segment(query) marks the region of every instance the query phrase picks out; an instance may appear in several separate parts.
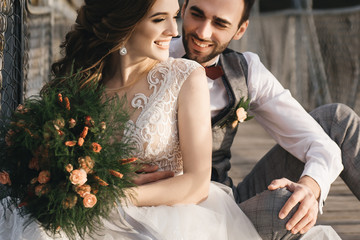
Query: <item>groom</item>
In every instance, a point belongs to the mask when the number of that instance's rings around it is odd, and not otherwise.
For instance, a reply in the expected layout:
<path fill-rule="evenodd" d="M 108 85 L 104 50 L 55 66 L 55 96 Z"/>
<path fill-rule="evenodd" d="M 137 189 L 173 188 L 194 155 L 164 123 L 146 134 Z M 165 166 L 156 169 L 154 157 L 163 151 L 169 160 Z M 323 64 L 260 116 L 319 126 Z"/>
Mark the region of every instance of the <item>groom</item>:
<path fill-rule="evenodd" d="M 250 10 L 255 0 L 185 0 L 182 10 L 183 26 L 182 38 L 174 39 L 170 51 L 171 57 L 184 57 L 197 61 L 206 68 L 212 112 L 213 146 L 212 180 L 217 181 L 232 187 L 236 201 L 251 220 L 264 239 L 273 238 L 292 239 L 308 231 L 316 222 L 318 211 L 322 212 L 322 206 L 327 196 L 332 182 L 340 175 L 359 200 L 360 198 L 359 181 L 360 147 L 360 119 L 353 111 L 344 105 L 336 104 L 323 106 L 313 111 L 310 116 L 291 95 L 262 64 L 255 53 L 237 53 L 227 48 L 230 41 L 240 39 L 248 28 Z M 251 99 L 251 114 L 279 143 L 263 157 L 241 183 L 235 187 L 228 175 L 231 155 L 230 149 L 237 130 L 237 121 L 234 125 L 226 121 L 236 115 L 236 107 L 241 99 Z M 139 184 L 170 176 L 171 172 L 158 172 L 150 174 L 143 174 L 138 180 Z M 146 169 L 150 172 L 155 169 Z"/>

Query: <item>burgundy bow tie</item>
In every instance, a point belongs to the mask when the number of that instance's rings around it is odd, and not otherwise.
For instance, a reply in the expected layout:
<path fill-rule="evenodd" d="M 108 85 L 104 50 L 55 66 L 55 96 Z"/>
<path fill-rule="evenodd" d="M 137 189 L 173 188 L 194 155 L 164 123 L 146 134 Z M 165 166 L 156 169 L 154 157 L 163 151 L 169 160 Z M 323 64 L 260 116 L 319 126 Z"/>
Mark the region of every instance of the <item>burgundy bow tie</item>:
<path fill-rule="evenodd" d="M 207 76 L 208 77 L 213 80 L 214 80 L 220 77 L 224 74 L 222 67 L 219 65 L 215 65 L 217 66 L 213 65 L 215 66 L 205 67 L 206 74 Z"/>

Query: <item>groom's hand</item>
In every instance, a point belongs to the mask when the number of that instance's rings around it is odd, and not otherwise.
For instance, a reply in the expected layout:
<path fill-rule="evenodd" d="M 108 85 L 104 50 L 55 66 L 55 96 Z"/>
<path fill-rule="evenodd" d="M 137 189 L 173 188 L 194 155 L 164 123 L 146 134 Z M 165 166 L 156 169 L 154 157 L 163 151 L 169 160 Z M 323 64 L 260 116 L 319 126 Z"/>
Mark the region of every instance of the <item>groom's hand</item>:
<path fill-rule="evenodd" d="M 320 188 L 316 182 L 312 178 L 308 176 L 304 176 L 296 183 L 289 180 L 285 178 L 274 180 L 268 187 L 269 190 L 273 190 L 286 187 L 290 191 L 294 193 L 291 196 L 280 211 L 279 214 L 279 218 L 283 219 L 288 215 L 292 208 L 294 208 L 299 202 L 300 204 L 298 209 L 286 225 L 287 230 L 292 230 L 290 231 L 294 234 L 298 233 L 302 234 L 306 233 L 309 229 L 315 225 L 317 219 L 318 211 L 318 199 L 320 195 Z"/>
<path fill-rule="evenodd" d="M 160 180 L 169 178 L 174 176 L 174 172 L 170 171 L 157 171 L 158 169 L 158 165 L 142 164 L 140 169 L 135 173 L 137 173 L 133 180 L 133 182 L 137 185 L 142 185 Z"/>

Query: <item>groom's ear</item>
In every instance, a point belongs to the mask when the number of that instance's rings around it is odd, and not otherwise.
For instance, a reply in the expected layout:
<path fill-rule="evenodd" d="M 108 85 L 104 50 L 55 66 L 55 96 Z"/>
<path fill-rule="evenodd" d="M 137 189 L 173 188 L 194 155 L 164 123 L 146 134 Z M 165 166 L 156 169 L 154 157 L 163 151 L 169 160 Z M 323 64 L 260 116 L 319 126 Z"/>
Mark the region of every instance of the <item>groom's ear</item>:
<path fill-rule="evenodd" d="M 248 20 L 244 22 L 243 22 L 233 37 L 233 40 L 239 40 L 244 34 L 245 33 L 249 23 L 249 20 Z"/>
<path fill-rule="evenodd" d="M 183 19 L 184 18 L 185 10 L 187 6 L 187 1 L 185 0 L 182 6 L 181 11 L 181 18 Z"/>

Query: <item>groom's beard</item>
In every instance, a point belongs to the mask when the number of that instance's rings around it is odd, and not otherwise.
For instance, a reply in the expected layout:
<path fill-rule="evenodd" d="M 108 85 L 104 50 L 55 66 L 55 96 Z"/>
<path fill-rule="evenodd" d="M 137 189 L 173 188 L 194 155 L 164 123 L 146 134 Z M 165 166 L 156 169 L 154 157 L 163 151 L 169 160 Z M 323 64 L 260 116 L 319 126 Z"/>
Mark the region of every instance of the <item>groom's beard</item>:
<path fill-rule="evenodd" d="M 209 61 L 213 59 L 219 55 L 227 48 L 230 43 L 231 40 L 228 42 L 222 45 L 218 45 L 216 42 L 212 42 L 213 46 L 213 50 L 207 55 L 203 56 L 199 56 L 196 54 L 191 52 L 189 46 L 189 41 L 193 41 L 190 39 L 193 38 L 197 39 L 200 41 L 202 40 L 195 34 L 197 33 L 189 33 L 185 35 L 184 26 L 182 29 L 182 34 L 183 38 L 182 39 L 184 48 L 185 48 L 187 58 L 195 61 L 201 64 Z"/>

